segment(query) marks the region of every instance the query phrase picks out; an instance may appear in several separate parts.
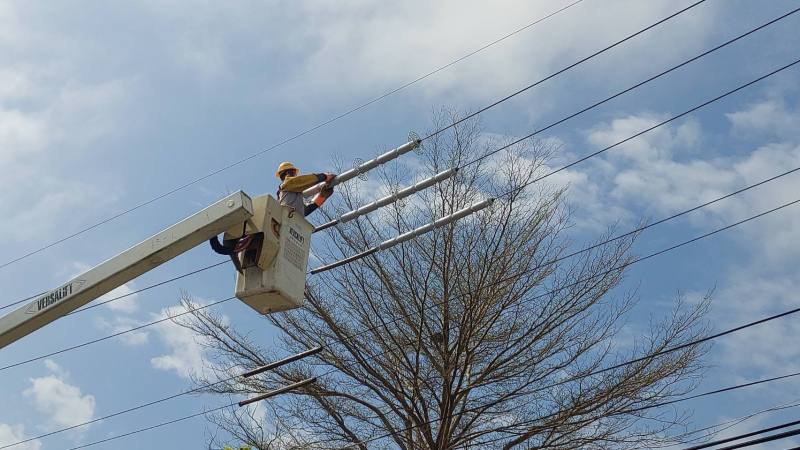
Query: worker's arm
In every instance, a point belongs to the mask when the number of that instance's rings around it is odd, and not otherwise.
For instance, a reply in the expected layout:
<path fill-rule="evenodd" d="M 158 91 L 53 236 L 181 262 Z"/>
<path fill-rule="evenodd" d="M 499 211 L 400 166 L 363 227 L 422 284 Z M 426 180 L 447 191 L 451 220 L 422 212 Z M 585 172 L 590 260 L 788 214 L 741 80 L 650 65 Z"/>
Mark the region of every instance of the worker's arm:
<path fill-rule="evenodd" d="M 307 216 L 316 210 L 323 205 L 326 200 L 333 194 L 333 187 L 327 187 L 315 196 L 312 203 L 305 205 L 304 216 Z"/>
<path fill-rule="evenodd" d="M 301 192 L 310 187 L 327 180 L 328 176 L 325 174 L 309 174 L 307 175 L 301 175 L 294 177 L 287 177 L 282 184 L 280 188 L 282 191 L 291 192 Z"/>

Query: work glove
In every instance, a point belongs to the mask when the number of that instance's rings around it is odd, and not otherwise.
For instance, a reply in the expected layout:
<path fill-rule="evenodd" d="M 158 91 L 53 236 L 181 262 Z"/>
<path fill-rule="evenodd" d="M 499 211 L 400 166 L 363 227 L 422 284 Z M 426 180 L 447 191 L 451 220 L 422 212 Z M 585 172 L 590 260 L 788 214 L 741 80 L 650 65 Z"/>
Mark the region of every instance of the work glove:
<path fill-rule="evenodd" d="M 317 205 L 317 207 L 321 207 L 325 202 L 333 193 L 334 190 L 332 186 L 325 186 L 320 192 L 315 195 L 313 199 L 313 203 Z"/>
<path fill-rule="evenodd" d="M 325 182 L 328 183 L 330 183 L 336 176 L 336 174 L 330 173 L 325 173 L 326 178 Z"/>

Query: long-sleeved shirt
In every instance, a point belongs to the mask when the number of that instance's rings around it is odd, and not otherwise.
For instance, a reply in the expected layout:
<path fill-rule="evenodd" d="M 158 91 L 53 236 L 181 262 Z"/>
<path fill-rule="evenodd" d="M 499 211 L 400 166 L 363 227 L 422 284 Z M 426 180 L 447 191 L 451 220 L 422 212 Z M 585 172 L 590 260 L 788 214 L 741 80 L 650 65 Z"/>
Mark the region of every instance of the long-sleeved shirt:
<path fill-rule="evenodd" d="M 302 211 L 305 216 L 318 209 L 317 205 L 313 203 L 306 205 L 303 196 L 303 191 L 327 179 L 326 174 L 308 174 L 306 175 L 300 175 L 293 177 L 286 177 L 280 186 L 277 195 L 280 203 L 291 207 L 298 211 Z"/>

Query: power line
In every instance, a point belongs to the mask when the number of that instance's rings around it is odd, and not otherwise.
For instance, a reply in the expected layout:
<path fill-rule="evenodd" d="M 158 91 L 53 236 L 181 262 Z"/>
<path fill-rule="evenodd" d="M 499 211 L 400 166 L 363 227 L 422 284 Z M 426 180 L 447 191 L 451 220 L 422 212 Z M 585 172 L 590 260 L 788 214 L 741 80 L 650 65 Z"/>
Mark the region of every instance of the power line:
<path fill-rule="evenodd" d="M 144 287 L 119 296 L 108 299 L 104 301 L 89 305 L 66 314 L 64 316 L 69 316 L 75 314 L 113 302 L 127 297 L 136 294 L 177 281 L 178 280 L 203 272 L 212 268 L 219 267 L 228 263 L 230 260 L 224 260 L 217 263 L 202 267 L 194 270 Z"/>
<path fill-rule="evenodd" d="M 693 208 L 684 212 L 678 214 L 674 216 L 671 217 L 673 218 L 682 215 L 712 203 L 731 196 L 744 191 L 772 180 L 796 171 L 798 169 L 794 169 L 772 178 L 767 180 L 765 180 L 755 185 L 745 188 L 734 193 L 730 194 L 727 195 L 707 203 L 701 206 Z M 93 341 L 89 342 L 91 343 L 98 342 L 115 336 L 140 329 L 153 324 L 155 323 L 150 323 L 152 324 L 147 324 L 139 327 L 110 336 Z M 67 349 L 38 358 L 36 359 L 39 359 L 66 351 L 86 345 L 90 344 L 89 343 L 85 343 L 78 346 L 72 347 L 69 349 Z M 668 219 L 664 219 L 648 226 L 646 227 L 649 227 L 657 224 L 662 223 L 666 220 L 670 220 Z M 24 362 L 3 368 L 0 368 L 0 370 L 22 364 L 26 363 Z M 219 263 L 205 268 L 201 268 L 200 270 L 204 270 L 211 267 L 222 264 L 223 263 Z M 223 302 L 221 301 L 219 302 L 203 307 L 213 306 L 215 304 Z M 169 319 L 169 318 L 155 322 L 157 323 Z M 785 66 L 784 68 L 777 70 L 780 71 L 790 66 Z M 226 301 L 231 299 L 233 298 L 229 298 L 224 300 L 222 301 Z M 748 83 L 748 85 L 751 84 L 758 80 Z M 765 77 L 759 78 L 759 80 L 765 78 L 767 76 L 763 76 Z M 778 72 L 774 71 L 774 72 L 769 75 L 771 75 Z M 746 85 L 737 89 L 737 90 L 746 86 L 748 86 Z M 706 102 L 703 106 L 709 103 L 710 102 Z M 783 207 L 788 206 L 790 206 L 788 204 L 783 206 Z M 714 101 L 722 97 L 718 97 L 717 99 L 711 101 Z M 614 239 L 618 239 L 622 237 L 616 237 L 618 238 L 614 238 Z M 738 225 L 738 223 L 733 225 L 733 226 Z M 722 230 L 717 230 L 719 231 L 713 232 L 715 233 Z M 591 247 L 595 249 L 596 246 Z M 166 282 L 163 282 L 159 284 L 163 284 Z M 731 93 L 735 91 L 732 91 L 728 93 Z M 628 139 L 632 139 L 634 137 L 632 137 Z M 782 208 L 782 207 L 776 209 L 776 210 Z M 651 257 L 655 255 L 652 255 L 648 257 Z M 197 273 L 195 272 L 197 271 L 189 273 Z M 633 233 L 634 232 L 630 232 L 629 234 Z M 190 312 L 192 311 L 187 311 L 187 313 Z M 772 212 L 775 210 L 767 212 Z M 792 64 L 792 65 L 796 63 L 796 62 Z M 199 308 L 197 309 L 201 309 L 203 308 Z M 186 314 L 186 313 L 182 313 L 182 314 Z M 31 361 L 27 361 L 25 362 L 29 362 Z M 724 94 L 727 95 L 729 94 Z M 685 244 L 680 244 L 683 245 Z"/>
<path fill-rule="evenodd" d="M 763 24 L 702 53 L 632 86 L 553 123 L 509 144 L 505 145 L 461 166 L 463 168 L 486 158 L 542 132 L 547 130 L 620 96 L 688 64 L 708 55 L 781 20 L 799 11 L 800 7 Z M 523 187 L 527 186 L 568 168 L 619 145 L 686 115 L 743 89 L 790 66 L 784 67 L 695 107 L 683 113 L 656 125 L 626 139 L 567 165 L 532 181 Z M 549 76 L 517 92 L 506 99 L 510 98 L 575 66 L 586 60 L 623 42 L 622 40 Z M 364 257 L 374 252 L 366 252 L 347 259 L 348 263 Z M 1 310 L 36 297 L 32 296 L 2 307 Z M 456 122 L 456 124 L 475 116 L 479 111 Z M 684 11 L 683 10 L 663 20 L 660 23 Z M 428 136 L 430 137 L 448 128 L 447 127 Z M 93 305 L 83 309 L 89 309 L 99 305 Z M 636 34 L 628 36 L 627 40 L 631 38 Z M 690 8 L 700 3 L 698 2 L 688 8 Z M 655 27 L 658 23 L 650 26 Z M 643 29 L 640 33 L 648 29 Z"/>
<path fill-rule="evenodd" d="M 185 416 L 169 421 L 146 427 L 98 441 L 94 441 L 80 446 L 74 447 L 68 450 L 75 450 L 137 434 L 154 429 L 201 416 L 213 412 L 229 408 L 239 404 L 235 402 L 209 410 Z M 649 405 L 633 411 L 640 411 L 665 406 L 707 396 L 715 395 L 756 385 L 800 375 L 800 372 L 773 378 L 732 386 L 691 396 L 685 398 Z M 440 419 L 434 419 L 424 424 L 412 426 L 398 431 L 348 445 L 345 449 L 355 445 L 364 444 L 388 437 L 403 431 L 407 431 L 415 428 L 421 425 L 430 424 Z M 508 437 L 479 442 L 478 444 L 484 444 L 504 439 Z M 17 445 L 28 441 L 23 441 L 0 448 L 5 448 Z M 319 376 L 321 377 L 337 371 L 337 369 Z M 462 412 L 471 412 L 470 410 L 466 410 Z"/>
<path fill-rule="evenodd" d="M 797 8 L 750 30 L 659 73 L 649 78 L 567 116 L 556 121 L 508 144 L 504 145 L 451 170 L 452 171 L 459 170 L 483 160 L 532 137 L 593 109 L 629 92 L 723 48 L 765 28 L 798 12 L 800 8 Z M 679 118 L 717 101 L 765 78 L 775 74 L 770 73 L 745 85 L 714 98 L 666 121 L 662 122 L 631 137 L 627 140 L 632 139 Z M 600 151 L 596 152 L 531 182 L 531 184 L 575 165 L 627 141 L 622 141 Z M 314 229 L 314 232 L 323 230 L 339 223 L 338 219 Z M 788 67 L 783 67 L 775 72 L 783 70 Z"/>
<path fill-rule="evenodd" d="M 599 276 L 623 269 L 637 263 L 668 252 L 750 221 L 800 202 L 799 199 L 721 228 L 634 260 L 618 267 L 596 275 L 533 297 L 522 302 L 526 302 L 549 295 Z M 239 374 L 192 390 L 183 392 L 90 421 L 35 437 L 9 445 L 0 448 L 0 450 L 39 438 L 48 436 L 87 425 L 102 420 L 153 405 L 227 381 L 237 378 Z M 753 322 L 704 338 L 699 339 L 680 346 L 667 349 L 649 356 L 651 358 L 714 339 L 774 320 L 800 312 L 800 308 L 791 310 Z M 632 361 L 570 379 L 542 388 L 547 389 L 582 378 L 595 375 L 641 361 L 641 358 Z M 523 271 L 510 277 L 491 283 L 492 285 L 501 283 L 516 276 L 538 270 L 541 266 Z M 375 330 L 380 326 L 374 326 L 345 337 L 351 339 Z M 387 321 L 387 325 L 398 321 L 411 315 L 407 314 L 400 317 Z M 189 310 L 186 312 L 172 316 L 173 318 L 195 310 Z M 433 303 L 428 309 L 444 303 Z M 325 376 L 337 370 L 332 370 L 319 376 Z M 26 362 L 21 362 L 9 367 L 17 366 Z M 232 297 L 216 303 L 224 302 L 233 298 Z M 215 305 L 215 303 L 204 306 L 204 308 Z M 36 358 L 41 359 L 48 356 Z M 107 339 L 103 338 L 96 341 Z M 332 344 L 323 344 L 327 346 Z"/>
<path fill-rule="evenodd" d="M 173 282 L 205 271 L 217 267 L 222 266 L 230 261 L 226 259 L 216 263 L 198 268 L 194 270 L 179 275 L 144 287 L 91 305 L 86 306 L 66 314 L 64 316 L 75 314 L 107 304 L 160 286 L 168 284 Z M 19 300 L 1 307 L 0 310 L 5 309 L 35 298 L 48 292 L 47 290 L 36 295 Z"/>
<path fill-rule="evenodd" d="M 162 422 L 155 425 L 139 429 L 119 435 L 69 448 L 69 450 L 76 450 L 115 440 L 155 429 L 173 424 L 190 419 L 205 415 L 214 412 L 229 408 L 237 405 L 237 403 L 232 403 L 218 407 L 166 422 Z"/>
<path fill-rule="evenodd" d="M 149 429 L 156 428 L 154 427 L 150 427 L 148 428 L 140 431 L 145 431 Z M 94 444 L 89 444 L 84 446 L 78 447 L 74 447 L 77 448 L 82 448 L 89 445 L 93 445 Z M 117 438 L 129 435 L 130 434 L 125 434 L 127 435 L 124 435 L 116 437 Z M 226 406 L 217 409 L 219 409 L 228 407 L 231 405 L 226 405 Z M 708 393 L 704 394 L 702 394 L 699 396 L 706 395 L 711 395 Z M 205 414 L 208 412 L 203 412 L 205 413 L 200 413 L 200 415 Z M 724 390 L 730 390 L 730 388 L 728 388 Z M 793 169 L 792 172 L 796 170 L 798 169 Z M 181 420 L 185 420 L 185 418 L 183 419 L 178 419 Z M 168 423 L 174 423 L 175 421 L 171 422 Z M 231 298 L 227 299 L 225 300 L 231 300 L 229 299 Z M 164 426 L 162 425 L 164 424 L 160 425 L 158 426 Z M 208 306 L 212 306 L 213 304 L 212 305 L 208 305 Z M 692 398 L 696 398 L 694 397 L 689 397 Z M 675 401 L 674 402 L 670 402 L 670 403 L 674 403 Z M 222 302 L 218 302 L 216 303 L 220 303 Z M 93 306 L 97 306 L 99 305 L 95 305 Z M 194 417 L 196 416 L 192 416 L 190 417 Z M 106 441 L 102 441 L 100 442 L 104 442 Z M 792 202 L 795 203 L 797 202 Z M 163 284 L 165 283 L 160 283 Z M 658 405 L 661 406 L 663 405 Z M 221 262 L 220 264 L 222 264 Z M 217 265 L 219 265 L 218 263 Z M 212 265 L 211 267 L 213 267 Z M 167 282 L 169 282 L 168 280 Z M 86 309 L 88 309 L 87 307 Z M 76 312 L 78 312 L 77 310 Z M 681 401 L 680 399 L 679 401 Z"/>
<path fill-rule="evenodd" d="M 800 428 L 795 430 L 789 431 L 741 443 L 719 448 L 716 450 L 731 450 L 748 447 L 755 445 L 778 440 L 782 440 L 793 436 L 800 435 Z M 783 426 L 789 426 L 789 424 L 783 424 Z"/>
<path fill-rule="evenodd" d="M 746 83 L 728 91 L 661 122 L 624 139 L 563 166 L 559 168 L 525 183 L 498 196 L 500 197 L 518 192 L 546 178 L 569 168 L 627 142 L 671 122 L 744 89 L 800 63 L 800 58 L 794 61 Z M 340 261 L 311 270 L 311 274 L 320 273 L 365 258 L 380 251 L 376 246 L 360 253 L 349 256 Z M 470 165 L 490 155 L 501 151 L 534 135 L 530 134 L 524 138 L 520 139 L 487 154 L 466 164 Z M 799 11 L 800 7 L 788 13 L 722 45 L 730 43 L 742 37 Z"/>
<path fill-rule="evenodd" d="M 431 133 L 422 139 L 424 141 L 458 125 L 463 122 L 484 112 L 489 109 L 514 97 L 579 65 L 651 29 L 656 27 L 685 12 L 703 3 L 706 0 L 700 0 L 662 19 L 657 22 L 634 33 L 604 48 L 565 67 L 546 77 L 519 90 L 460 119 L 451 124 Z"/>
<path fill-rule="evenodd" d="M 549 266 L 624 238 L 633 235 L 688 214 L 768 183 L 789 175 L 798 171 L 800 166 L 724 195 L 651 223 L 639 227 L 601 242 L 559 257 L 528 270 L 530 272 Z M 129 333 L 170 320 L 170 316 L 157 320 L 93 340 L 35 357 L 4 366 L 0 366 L 0 371 L 37 361 Z M 194 309 L 188 310 L 177 315 L 171 316 L 173 318 L 231 300 L 236 297 L 229 298 Z M 225 263 L 221 262 L 188 273 L 176 278 L 181 278 Z M 520 274 L 516 274 L 495 282 L 499 284 Z M 163 285 L 172 280 L 166 280 L 156 285 Z M 140 290 L 148 289 L 157 286 L 153 285 Z M 582 280 L 574 284 L 576 284 L 588 280 Z M 111 299 L 105 303 L 115 300 Z"/>
<path fill-rule="evenodd" d="M 800 420 L 794 421 L 766 428 L 728 438 L 702 444 L 685 449 L 686 450 L 698 450 L 738 440 L 757 435 L 762 434 L 797 425 L 800 425 Z"/>
<path fill-rule="evenodd" d="M 794 172 L 800 168 L 795 168 L 783 173 L 760 182 L 751 186 L 739 190 L 698 206 L 632 231 L 604 242 L 563 257 L 558 259 L 561 260 L 573 256 L 627 236 L 678 217 L 758 186 Z M 131 332 L 162 322 L 170 319 L 168 317 L 105 337 L 64 349 L 45 355 L 41 356 L 0 368 L 2 370 L 38 360 L 65 352 Z M 177 280 L 213 267 L 220 266 L 226 262 L 221 262 L 188 273 L 144 288 L 106 301 L 99 304 L 90 306 L 74 312 L 74 313 L 82 311 L 125 297 L 134 293 L 139 292 Z M 788 67 L 799 62 L 795 62 L 738 88 L 690 110 L 691 111 L 708 104 L 721 98 Z M 674 119 L 672 118 L 611 146 L 612 147 L 627 141 Z M 523 186 L 524 187 L 544 177 L 540 177 Z M 194 311 L 188 311 L 180 314 L 181 315 Z M 689 112 L 685 112 L 677 117 L 687 114 Z M 221 301 L 207 306 L 213 306 Z M 233 298 L 229 298 L 222 301 L 227 301 Z M 600 151 L 605 151 L 610 147 Z M 547 176 L 555 172 L 550 172 Z"/>
<path fill-rule="evenodd" d="M 577 0 L 483 46 L 467 54 L 399 86 L 364 103 L 350 109 L 303 131 L 285 139 L 267 148 L 231 163 L 185 183 L 135 206 L 113 215 L 73 233 L 6 262 L 0 265 L 0 269 L 25 259 L 68 240 L 83 234 L 98 227 L 171 195 L 202 181 L 246 162 L 302 137 L 365 108 L 411 86 L 509 38 L 582 2 L 584 0 Z"/>
<path fill-rule="evenodd" d="M 795 408 L 800 406 L 800 402 L 795 400 L 757 411 L 735 419 L 728 420 L 724 422 L 687 432 L 680 436 L 691 436 L 705 431 L 714 430 L 707 433 L 702 437 L 691 439 L 687 441 L 676 441 L 674 444 L 651 447 L 655 449 L 670 447 L 682 444 L 687 444 L 692 442 L 696 442 L 704 438 L 710 438 L 719 434 L 752 418 L 766 413 L 785 410 Z"/>
<path fill-rule="evenodd" d="M 195 308 L 187 310 L 183 312 L 167 316 L 157 320 L 115 333 L 56 351 L 4 366 L 0 367 L 0 371 L 6 370 L 11 368 L 20 366 L 28 363 L 40 360 L 84 347 L 113 338 L 133 332 L 171 320 L 184 315 L 218 305 L 236 298 L 237 297 L 233 296 Z"/>
<path fill-rule="evenodd" d="M 672 122 L 744 89 L 768 77 L 772 76 L 797 64 L 800 60 L 796 61 L 746 83 L 704 102 L 624 139 L 563 166 L 528 182 L 517 189 L 522 189 L 553 175 L 634 139 L 655 129 Z M 104 304 L 172 281 L 224 264 L 225 261 L 211 265 L 203 267 L 183 275 L 141 289 L 100 303 Z M 491 154 L 495 154 L 500 151 L 518 143 L 542 131 L 542 129 L 530 134 L 524 138 L 515 141 L 492 151 Z M 746 35 L 797 12 L 797 9 L 746 33 Z M 1 307 L 1 310 L 29 300 L 42 294 L 38 294 Z M 563 119 L 543 129 L 551 128 L 567 119 Z M 99 306 L 95 304 L 84 308 L 73 313 Z M 471 164 L 478 160 L 474 160 L 466 165 Z M 575 117 L 575 113 L 568 117 Z M 363 257 L 368 255 L 355 255 Z M 724 46 L 733 41 L 728 41 Z M 743 35 L 734 39 L 740 39 Z M 486 155 L 478 159 L 483 159 Z"/>
<path fill-rule="evenodd" d="M 37 294 L 21 299 L 6 305 L 0 307 L 0 310 L 2 310 L 25 302 L 33 299 L 46 293 L 48 291 L 44 291 Z"/>
<path fill-rule="evenodd" d="M 553 123 L 509 144 L 504 145 L 461 166 L 463 168 L 486 158 L 579 115 L 612 99 L 637 88 L 653 80 L 689 63 L 707 55 L 798 12 L 800 7 L 746 32 L 698 55 L 637 84 Z M 731 95 L 797 64 L 800 60 L 796 60 L 769 73 L 717 96 L 624 139 L 532 180 L 516 189 L 522 189 L 553 175 L 625 143 L 662 126 L 672 122 Z M 72 314 L 123 298 L 130 295 L 150 289 L 223 264 L 223 262 L 203 267 L 191 272 L 176 277 L 106 301 L 80 309 L 69 314 Z M 10 304 L 0 307 L 0 310 L 22 303 L 45 293 L 46 291 L 39 294 L 19 300 Z M 364 253 L 348 258 L 348 262 L 360 259 L 374 252 L 364 252 Z M 502 195 L 510 194 L 513 190 Z"/>
<path fill-rule="evenodd" d="M 636 89 L 646 84 L 717 51 L 748 36 L 780 21 L 800 11 L 799 7 L 750 30 L 665 70 L 630 87 L 618 92 L 583 109 L 533 132 L 509 144 L 503 146 L 477 158 L 469 162 L 462 167 L 471 165 L 514 145 L 552 128 L 575 117 Z M 748 86 L 748 84 L 707 102 L 712 103 L 722 98 Z M 755 83 L 768 76 L 773 75 L 771 73 L 750 83 L 751 84 Z M 708 103 L 705 103 L 695 108 L 700 109 Z M 783 70 L 789 66 L 785 66 L 777 71 Z M 688 114 L 694 110 L 691 110 L 683 114 Z M 594 153 L 588 157 L 594 156 Z"/>
<path fill-rule="evenodd" d="M 587 374 L 579 375 L 536 389 L 534 392 L 546 390 L 591 376 L 601 374 L 649 359 L 693 346 L 755 326 L 800 312 L 800 307 L 762 319 L 734 328 L 676 346 L 642 357 L 591 372 Z M 660 255 L 743 224 L 785 208 L 800 203 L 800 198 L 737 222 L 671 246 L 661 250 L 633 260 L 619 266 L 567 285 L 556 290 L 562 290 L 567 288 L 613 272 L 622 270 L 632 265 Z M 358 443 L 365 443 L 384 438 L 389 436 L 381 436 Z M 540 295 L 535 296 L 529 300 L 549 295 L 555 291 L 551 291 Z M 417 427 L 413 426 L 399 431 L 406 431 Z"/>
<path fill-rule="evenodd" d="M 629 231 L 598 243 L 559 257 L 537 266 L 524 272 L 531 272 L 592 250 L 675 219 L 719 202 L 796 172 L 800 169 L 797 167 L 719 197 L 646 225 L 641 226 Z M 103 341 L 161 323 L 172 318 L 180 316 L 224 302 L 231 300 L 236 297 L 229 298 L 194 309 L 190 309 L 179 314 L 163 318 L 103 337 L 8 365 L 0 367 L 1 371 L 43 359 Z M 731 228 L 745 222 L 785 207 L 791 204 L 786 204 L 780 207 L 762 214 L 728 226 L 724 229 Z M 188 273 L 192 274 L 223 264 L 222 262 Z M 633 260 L 631 264 L 656 256 L 652 254 L 637 260 Z M 498 284 L 521 274 L 515 274 L 494 283 Z M 624 268 L 624 267 L 612 269 L 604 274 Z M 579 280 L 575 285 L 589 280 Z M 694 240 L 701 239 L 709 235 L 704 235 Z M 171 280 L 167 280 L 158 284 L 165 284 Z M 675 248 L 671 248 L 661 252 L 670 251 Z M 690 242 L 686 242 L 678 245 L 685 245 Z M 143 288 L 148 289 L 156 285 Z M 721 231 L 717 230 L 711 234 Z M 546 293 L 541 296 L 550 294 Z"/>
<path fill-rule="evenodd" d="M 785 375 L 759 380 L 718 389 L 697 394 L 682 398 L 645 406 L 627 411 L 630 413 L 642 411 L 674 404 L 727 392 L 795 377 L 800 376 L 800 372 L 796 372 Z M 800 420 L 789 424 L 785 424 L 745 435 L 738 438 L 733 438 L 686 449 L 684 450 L 695 450 L 704 448 L 722 443 L 747 437 L 795 425 L 800 424 Z M 531 420 L 517 422 L 506 426 L 508 428 L 522 426 L 527 426 L 544 419 L 554 416 L 554 414 Z M 501 441 L 510 438 L 506 436 L 490 439 L 468 444 L 471 445 L 481 445 Z"/>

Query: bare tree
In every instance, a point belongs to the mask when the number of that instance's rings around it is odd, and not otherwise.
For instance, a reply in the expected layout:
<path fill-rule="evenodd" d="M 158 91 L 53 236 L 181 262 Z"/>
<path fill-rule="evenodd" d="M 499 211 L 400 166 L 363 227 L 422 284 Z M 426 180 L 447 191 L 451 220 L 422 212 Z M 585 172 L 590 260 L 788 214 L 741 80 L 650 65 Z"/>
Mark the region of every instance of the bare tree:
<path fill-rule="evenodd" d="M 637 298 L 636 292 L 619 292 L 634 236 L 617 240 L 571 258 L 560 259 L 573 244 L 569 238 L 570 218 L 563 188 L 542 182 L 521 188 L 543 172 L 557 147 L 550 141 L 529 140 L 462 169 L 456 177 L 422 193 L 409 202 L 328 230 L 326 239 L 315 239 L 315 255 L 327 262 L 365 250 L 383 240 L 452 213 L 488 196 L 499 198 L 490 209 L 405 244 L 311 278 L 304 309 L 267 318 L 283 332 L 279 349 L 265 347 L 212 313 L 202 310 L 183 324 L 202 336 L 213 356 L 215 375 L 196 379 L 206 385 L 287 354 L 322 345 L 325 351 L 303 362 L 253 380 L 222 381 L 206 390 L 223 395 L 255 394 L 318 374 L 318 383 L 275 403 L 259 416 L 222 414 L 211 420 L 243 441 L 262 449 L 339 448 L 455 449 L 498 448 L 636 448 L 668 442 L 672 428 L 687 419 L 681 410 L 650 407 L 693 389 L 701 368 L 698 362 L 704 349 L 694 346 L 656 357 L 647 356 L 702 336 L 707 300 L 688 307 L 677 302 L 673 315 L 653 322 L 645 336 L 620 337 L 624 319 Z M 423 177 L 471 161 L 503 143 L 483 136 L 478 121 L 467 121 L 427 141 L 415 172 Z M 352 182 L 338 190 L 337 212 L 352 209 L 408 180 L 409 166 L 394 165 L 380 173 L 379 182 Z M 590 372 L 641 356 L 642 361 L 589 377 Z M 456 120 L 454 113 L 437 114 L 434 127 Z"/>

